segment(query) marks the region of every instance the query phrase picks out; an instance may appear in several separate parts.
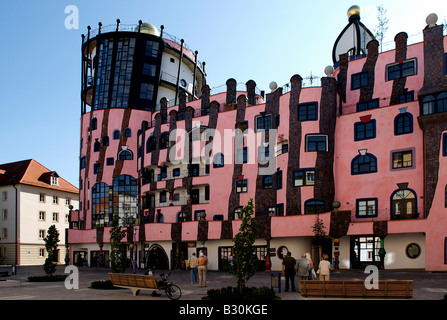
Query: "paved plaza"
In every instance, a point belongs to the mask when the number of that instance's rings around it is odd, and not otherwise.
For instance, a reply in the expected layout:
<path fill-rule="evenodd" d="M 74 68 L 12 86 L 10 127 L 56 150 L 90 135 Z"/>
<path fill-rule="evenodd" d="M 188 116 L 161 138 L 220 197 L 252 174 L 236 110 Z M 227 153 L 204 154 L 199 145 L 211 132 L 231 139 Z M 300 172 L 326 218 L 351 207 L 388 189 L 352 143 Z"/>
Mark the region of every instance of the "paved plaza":
<path fill-rule="evenodd" d="M 133 296 L 131 290 L 127 289 L 107 290 L 97 290 L 89 288 L 92 281 L 99 280 L 108 280 L 109 268 L 97 268 L 79 267 L 79 289 L 66 290 L 64 282 L 28 282 L 27 277 L 32 276 L 39 276 L 44 275 L 43 266 L 31 266 L 29 267 L 17 267 L 16 275 L 11 275 L 11 269 L 1 267 L 1 271 L 9 270 L 9 276 L 0 278 L 0 301 L 11 300 L 155 300 L 169 300 L 162 290 L 158 292 L 162 295 L 158 297 L 151 296 L 151 291 L 141 291 L 138 296 Z M 434 272 L 407 270 L 380 270 L 379 275 L 379 280 L 414 280 L 413 300 L 442 300 L 447 293 L 447 272 Z M 218 288 L 236 285 L 236 277 L 225 272 L 209 271 L 207 275 L 207 288 L 200 288 L 195 284 L 191 284 L 189 272 L 182 270 L 171 271 L 170 281 L 178 285 L 182 291 L 182 296 L 180 300 L 190 300 L 201 301 L 207 294 L 207 289 Z M 331 273 L 331 280 L 365 280 L 369 275 L 360 270 L 339 270 Z M 275 288 L 281 300 L 329 300 L 329 298 L 318 298 L 302 297 L 298 292 L 284 292 L 284 277 L 281 276 L 281 293 Z M 259 272 L 248 281 L 247 286 L 265 286 L 270 287 L 272 283 L 271 272 Z M 58 266 L 55 274 L 63 274 L 66 266 Z M 144 274 L 144 270 L 136 270 L 136 274 Z M 13 284 L 15 279 L 17 286 L 9 286 L 5 283 Z M 156 276 L 166 271 L 156 271 Z M 371 298 L 365 299 L 359 298 L 355 300 L 371 300 Z M 134 273 L 130 268 L 126 273 Z"/>

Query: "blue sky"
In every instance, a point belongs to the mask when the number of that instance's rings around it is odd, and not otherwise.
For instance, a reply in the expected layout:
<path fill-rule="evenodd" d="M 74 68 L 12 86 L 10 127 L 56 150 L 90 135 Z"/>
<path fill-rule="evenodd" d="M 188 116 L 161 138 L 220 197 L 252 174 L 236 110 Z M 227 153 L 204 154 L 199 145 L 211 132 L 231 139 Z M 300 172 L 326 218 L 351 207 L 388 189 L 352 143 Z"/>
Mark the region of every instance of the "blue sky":
<path fill-rule="evenodd" d="M 261 0 L 217 1 L 210 0 L 172 1 L 132 0 L 127 1 L 107 0 L 45 0 L 41 1 L 20 0 L 9 1 L 2 5 L 3 13 L 0 25 L 2 43 L 0 87 L 1 91 L 0 164 L 33 158 L 78 187 L 80 111 L 81 34 L 86 33 L 88 24 L 95 29 L 100 21 L 105 26 L 115 23 L 118 17 L 122 24 L 137 24 L 140 19 L 158 27 L 165 25 L 165 32 L 183 39 L 188 46 L 199 51 L 199 59 L 206 62 L 207 80 L 211 87 L 223 86 L 228 78 L 233 78 L 244 83 L 252 78 L 260 89 L 268 91 L 270 81 L 276 81 L 280 86 L 286 84 L 294 74 L 300 74 L 304 79 L 310 75 L 324 76 L 324 68 L 332 63 L 331 56 L 333 43 L 348 21 L 346 13 L 350 5 L 359 5 L 361 9 L 361 21 L 373 32 L 377 24 L 377 6 L 381 4 L 387 9 L 388 29 L 384 42 L 392 42 L 398 32 L 405 31 L 410 35 L 422 33 L 427 15 L 433 12 L 437 13 L 439 24 L 447 19 L 447 7 L 444 0 L 406 1 L 397 0 L 323 1 L 282 0 L 278 2 Z M 75 5 L 79 11 L 79 29 L 66 29 L 65 22 L 68 15 L 64 9 L 69 5 Z"/>

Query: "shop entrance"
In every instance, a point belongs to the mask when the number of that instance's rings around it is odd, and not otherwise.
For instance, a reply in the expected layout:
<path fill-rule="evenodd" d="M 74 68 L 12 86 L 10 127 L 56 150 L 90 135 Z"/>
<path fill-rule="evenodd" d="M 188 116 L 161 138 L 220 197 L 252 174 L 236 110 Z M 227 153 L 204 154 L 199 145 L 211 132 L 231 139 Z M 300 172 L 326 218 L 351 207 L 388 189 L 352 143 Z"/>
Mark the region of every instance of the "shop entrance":
<path fill-rule="evenodd" d="M 185 269 L 185 262 L 188 258 L 188 243 L 186 242 L 173 242 L 172 244 L 171 257 L 171 269 L 175 270 L 176 269 Z"/>
<path fill-rule="evenodd" d="M 380 243 L 380 238 L 372 236 L 351 236 L 351 246 L 350 252 L 351 268 L 356 269 L 363 269 L 369 265 L 375 265 L 380 266 L 380 259 L 379 255 Z"/>
<path fill-rule="evenodd" d="M 144 261 L 144 267 L 145 269 L 162 270 L 168 270 L 169 268 L 169 264 L 168 257 L 165 251 L 160 245 L 156 244 L 154 244 L 146 251 L 146 255 Z"/>

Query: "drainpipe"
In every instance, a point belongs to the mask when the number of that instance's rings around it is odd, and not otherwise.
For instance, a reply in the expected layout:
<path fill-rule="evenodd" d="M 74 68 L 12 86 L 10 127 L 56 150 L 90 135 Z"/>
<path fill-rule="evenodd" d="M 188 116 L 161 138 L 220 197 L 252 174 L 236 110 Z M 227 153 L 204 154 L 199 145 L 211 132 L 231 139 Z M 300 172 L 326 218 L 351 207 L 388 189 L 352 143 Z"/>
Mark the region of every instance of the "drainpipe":
<path fill-rule="evenodd" d="M 175 104 L 173 105 L 177 105 L 178 94 L 179 88 L 180 74 L 182 62 L 183 54 L 183 45 L 184 41 L 185 40 L 181 39 L 181 45 L 180 54 L 179 63 L 177 79 L 176 88 L 175 100 Z"/>
<path fill-rule="evenodd" d="M 12 273 L 15 274 L 16 274 L 16 268 L 19 263 L 19 251 L 18 234 L 18 191 L 14 183 L 13 187 L 15 190 L 15 237 L 16 251 L 14 264 Z"/>

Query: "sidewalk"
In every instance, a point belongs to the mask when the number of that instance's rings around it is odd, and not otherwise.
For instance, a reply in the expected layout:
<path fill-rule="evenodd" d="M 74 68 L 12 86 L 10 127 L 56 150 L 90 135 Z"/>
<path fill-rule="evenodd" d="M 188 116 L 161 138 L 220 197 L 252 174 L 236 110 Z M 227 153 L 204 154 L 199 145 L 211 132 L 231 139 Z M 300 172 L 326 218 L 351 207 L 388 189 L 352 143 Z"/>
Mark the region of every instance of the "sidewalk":
<path fill-rule="evenodd" d="M 28 276 L 44 275 L 43 266 L 31 266 L 29 267 L 18 267 L 16 275 L 0 278 L 0 300 L 152 300 L 156 301 L 163 300 L 169 300 L 162 290 L 160 297 L 151 297 L 151 291 L 141 291 L 139 295 L 134 297 L 130 289 L 104 290 L 89 289 L 91 282 L 97 280 L 108 280 L 109 268 L 97 268 L 79 267 L 79 290 L 69 290 L 65 288 L 64 282 L 27 282 Z M 414 287 L 413 300 L 442 300 L 447 293 L 447 273 L 441 273 L 421 271 L 395 270 L 385 270 L 379 272 L 379 280 L 414 280 Z M 200 301 L 207 295 L 207 289 L 212 289 L 230 286 L 236 286 L 236 277 L 225 272 L 209 271 L 207 275 L 207 288 L 198 288 L 197 284 L 191 284 L 189 272 L 181 270 L 176 270 L 171 272 L 169 280 L 179 286 L 183 292 L 180 300 L 193 300 Z M 331 280 L 364 280 L 369 275 L 360 270 L 339 270 L 331 274 Z M 271 272 L 259 272 L 247 282 L 247 286 L 271 286 Z M 282 292 L 276 294 L 283 300 L 329 300 L 329 298 L 306 298 L 295 292 L 283 292 L 284 284 L 284 277 L 281 277 Z M 5 284 L 4 280 L 20 280 L 20 286 L 14 287 L 4 287 L 1 283 Z M 55 273 L 63 275 L 65 266 L 58 266 Z M 144 270 L 137 270 L 136 274 L 144 274 Z M 156 271 L 156 276 L 166 271 Z M 134 273 L 130 269 L 125 273 Z M 366 300 L 361 298 L 353 300 Z"/>

